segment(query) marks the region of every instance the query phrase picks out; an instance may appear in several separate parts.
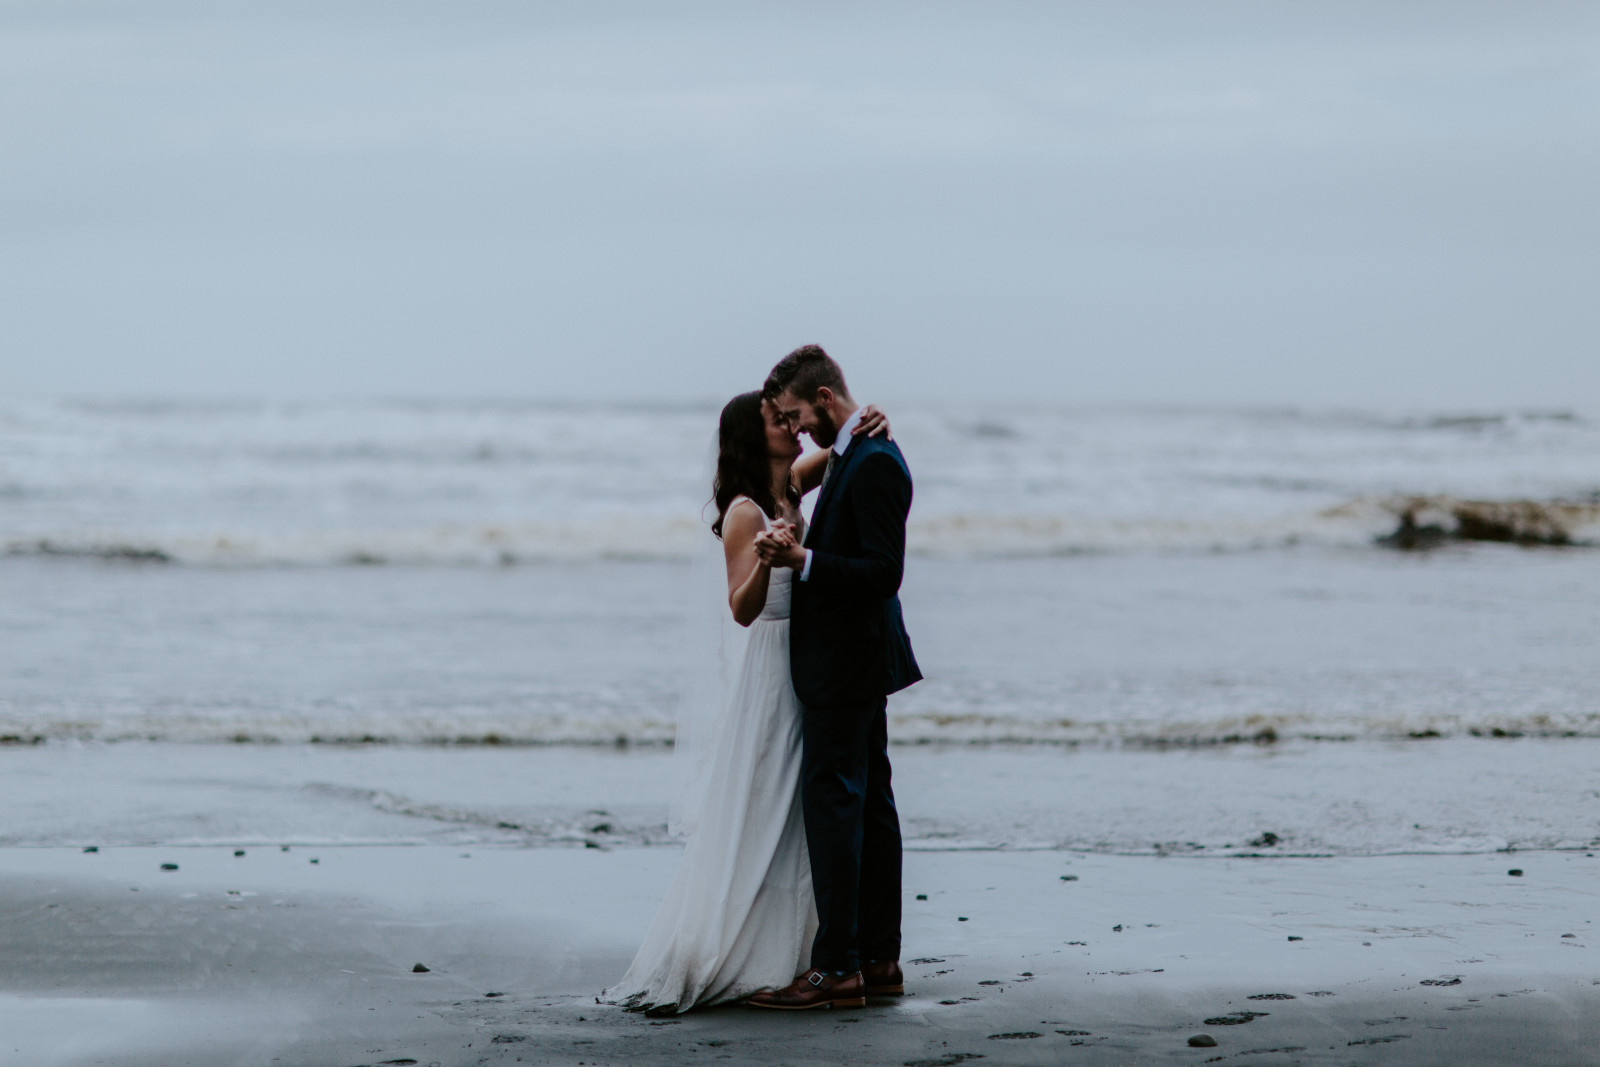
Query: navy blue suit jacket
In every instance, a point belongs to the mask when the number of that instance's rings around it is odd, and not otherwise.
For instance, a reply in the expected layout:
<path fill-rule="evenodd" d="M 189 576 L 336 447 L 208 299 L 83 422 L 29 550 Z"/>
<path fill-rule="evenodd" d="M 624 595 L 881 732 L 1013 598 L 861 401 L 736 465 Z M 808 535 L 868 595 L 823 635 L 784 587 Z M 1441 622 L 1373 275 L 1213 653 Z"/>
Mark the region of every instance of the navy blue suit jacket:
<path fill-rule="evenodd" d="M 876 701 L 921 679 L 904 625 L 897 593 L 903 577 L 907 518 L 912 500 L 912 478 L 898 446 L 879 437 L 855 436 L 836 464 L 815 505 L 805 545 L 813 554 L 807 581 L 794 581 L 791 614 L 791 666 L 795 691 L 804 704 L 825 707 Z"/>

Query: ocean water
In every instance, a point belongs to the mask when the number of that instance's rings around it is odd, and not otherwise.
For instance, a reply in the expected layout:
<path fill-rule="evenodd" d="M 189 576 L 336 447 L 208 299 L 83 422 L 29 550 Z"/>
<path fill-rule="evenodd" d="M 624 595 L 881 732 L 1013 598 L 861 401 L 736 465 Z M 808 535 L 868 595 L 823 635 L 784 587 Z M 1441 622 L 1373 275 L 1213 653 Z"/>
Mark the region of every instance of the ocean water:
<path fill-rule="evenodd" d="M 661 744 L 668 741 L 684 655 L 682 618 L 715 408 L 405 401 L 209 402 L 107 401 L 0 405 L 0 734 L 12 744 L 97 742 Z M 1574 412 L 1421 413 L 1002 408 L 890 411 L 917 483 L 903 602 L 927 680 L 892 701 L 899 742 L 1025 742 L 1158 746 L 1247 740 L 1600 735 L 1600 423 Z M 1379 543 L 1409 511 L 1430 550 L 1403 552 Z M 1473 541 L 1501 534 L 1560 545 Z"/>

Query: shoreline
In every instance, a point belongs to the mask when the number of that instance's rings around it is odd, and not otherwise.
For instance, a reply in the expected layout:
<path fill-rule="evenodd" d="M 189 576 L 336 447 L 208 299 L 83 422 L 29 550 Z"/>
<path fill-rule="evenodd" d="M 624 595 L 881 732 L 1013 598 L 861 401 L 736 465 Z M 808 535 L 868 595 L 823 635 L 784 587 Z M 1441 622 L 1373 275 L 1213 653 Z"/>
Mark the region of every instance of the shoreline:
<path fill-rule="evenodd" d="M 893 752 L 896 791 L 908 850 L 1060 851 L 1110 855 L 1329 855 L 1478 854 L 1545 849 L 1600 850 L 1600 739 L 1440 740 L 1338 745 L 1286 742 L 1268 746 L 1151 751 L 1074 749 L 1044 746 L 906 747 Z M 668 751 L 528 748 L 428 749 L 385 746 L 338 747 L 128 743 L 0 748 L 0 847 L 149 845 L 414 844 L 618 848 L 672 844 L 665 822 L 678 768 Z"/>

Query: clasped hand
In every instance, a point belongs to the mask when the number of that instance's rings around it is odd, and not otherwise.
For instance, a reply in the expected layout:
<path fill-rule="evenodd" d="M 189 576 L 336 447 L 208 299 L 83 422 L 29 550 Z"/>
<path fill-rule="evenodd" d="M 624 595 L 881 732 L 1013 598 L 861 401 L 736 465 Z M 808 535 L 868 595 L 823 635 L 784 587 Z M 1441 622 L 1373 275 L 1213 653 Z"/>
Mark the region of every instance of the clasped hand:
<path fill-rule="evenodd" d="M 755 548 L 762 562 L 772 567 L 788 567 L 797 569 L 803 567 L 805 559 L 804 549 L 798 543 L 795 526 L 787 521 L 779 519 L 772 522 L 769 528 L 758 533 L 754 542 Z"/>

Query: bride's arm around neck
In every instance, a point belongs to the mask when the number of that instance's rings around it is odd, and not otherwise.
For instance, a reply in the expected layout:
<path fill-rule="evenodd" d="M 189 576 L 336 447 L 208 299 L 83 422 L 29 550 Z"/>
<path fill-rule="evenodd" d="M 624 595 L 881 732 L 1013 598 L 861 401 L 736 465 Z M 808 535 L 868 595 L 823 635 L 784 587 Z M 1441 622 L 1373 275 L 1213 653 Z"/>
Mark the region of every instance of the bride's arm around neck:
<path fill-rule="evenodd" d="M 755 537 L 767 527 L 759 507 L 752 501 L 745 499 L 733 503 L 724 519 L 723 542 L 729 593 L 729 605 L 734 619 L 740 626 L 749 627 L 765 608 L 771 571 L 769 566 L 761 560 L 755 549 Z"/>

